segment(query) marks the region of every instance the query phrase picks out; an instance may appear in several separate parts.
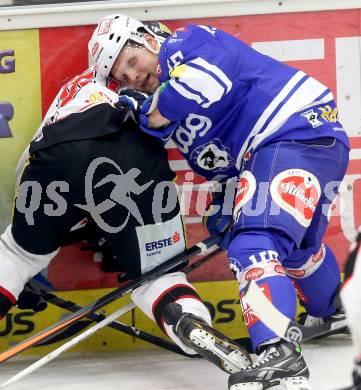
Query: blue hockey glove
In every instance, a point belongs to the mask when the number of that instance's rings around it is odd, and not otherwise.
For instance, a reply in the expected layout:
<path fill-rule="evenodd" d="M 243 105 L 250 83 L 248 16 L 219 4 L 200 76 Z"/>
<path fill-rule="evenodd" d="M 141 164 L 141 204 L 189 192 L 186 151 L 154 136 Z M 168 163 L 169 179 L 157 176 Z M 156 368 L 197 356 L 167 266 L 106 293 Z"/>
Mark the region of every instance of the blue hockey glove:
<path fill-rule="evenodd" d="M 148 97 L 148 95 L 139 91 L 131 89 L 125 89 L 120 92 L 119 100 L 117 106 L 121 108 L 124 108 L 129 109 L 133 112 L 136 122 L 139 123 L 139 118 L 141 111 L 141 107 Z"/>
<path fill-rule="evenodd" d="M 157 128 L 153 128 L 149 126 L 148 115 L 155 110 L 157 105 L 158 95 L 155 94 L 146 99 L 140 108 L 139 123 L 142 130 L 146 133 L 161 139 L 165 140 L 169 138 L 172 134 L 179 126 L 179 122 L 171 122 L 164 126 Z"/>
<path fill-rule="evenodd" d="M 233 218 L 229 211 L 227 213 L 227 207 L 224 207 L 224 194 L 222 193 L 215 197 L 212 201 L 208 206 L 205 214 L 202 221 L 203 224 L 208 230 L 211 234 L 222 234 L 223 236 L 221 243 L 220 242 L 219 247 L 225 250 L 227 249 L 232 237 Z"/>
<path fill-rule="evenodd" d="M 159 93 L 149 96 L 141 92 L 131 89 L 121 90 L 118 104 L 120 108 L 125 108 L 129 109 L 133 112 L 135 121 L 136 121 L 144 132 L 158 138 L 165 139 L 169 138 L 173 132 L 173 131 L 177 129 L 179 124 L 178 122 L 172 122 L 164 126 L 157 128 L 150 128 L 148 121 L 148 116 L 156 107 L 157 102 Z"/>

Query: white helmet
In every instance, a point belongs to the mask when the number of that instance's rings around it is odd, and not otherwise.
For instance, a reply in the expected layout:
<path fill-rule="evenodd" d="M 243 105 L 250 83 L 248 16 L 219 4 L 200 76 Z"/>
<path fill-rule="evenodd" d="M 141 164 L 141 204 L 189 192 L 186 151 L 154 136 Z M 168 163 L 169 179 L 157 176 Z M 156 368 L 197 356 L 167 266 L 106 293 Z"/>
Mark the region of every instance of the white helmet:
<path fill-rule="evenodd" d="M 155 53 L 158 53 L 149 46 L 143 35 L 138 31 L 143 29 L 156 38 L 160 44 L 165 38 L 162 36 L 158 35 L 147 26 L 141 22 L 137 20 L 127 16 L 119 14 L 113 14 L 102 18 L 99 22 L 88 44 L 89 57 L 93 65 L 97 65 L 97 76 L 103 79 L 107 78 L 116 59 L 119 53 L 129 40 L 133 41 L 145 47 Z"/>

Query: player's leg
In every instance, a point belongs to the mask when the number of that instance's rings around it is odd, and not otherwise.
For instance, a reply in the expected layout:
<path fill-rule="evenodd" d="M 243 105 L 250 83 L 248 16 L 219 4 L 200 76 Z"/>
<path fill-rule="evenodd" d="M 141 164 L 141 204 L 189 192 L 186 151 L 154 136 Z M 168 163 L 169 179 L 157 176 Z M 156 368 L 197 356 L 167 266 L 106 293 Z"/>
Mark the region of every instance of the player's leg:
<path fill-rule="evenodd" d="M 301 351 L 298 345 L 283 341 L 260 321 L 242 299 L 242 292 L 249 280 L 255 280 L 275 306 L 289 318 L 294 318 L 296 311 L 296 294 L 291 280 L 285 273 L 282 263 L 294 245 L 292 240 L 280 231 L 261 229 L 250 229 L 245 231 L 240 231 L 233 239 L 228 250 L 229 262 L 239 282 L 243 316 L 251 338 L 255 352 L 258 356 L 255 365 L 231 376 L 229 380 L 229 386 L 231 390 L 244 388 L 249 389 L 254 388 L 265 389 L 272 383 L 276 385 L 287 381 L 301 385 L 307 390 L 309 373 Z"/>
<path fill-rule="evenodd" d="M 256 283 L 262 286 L 276 307 L 292 319 L 295 314 L 296 305 L 295 294 L 291 280 L 285 275 L 276 275 L 276 268 L 271 269 L 272 257 L 276 258 L 275 265 L 280 272 L 285 272 L 283 266 L 295 248 L 299 248 L 306 232 L 314 216 L 317 204 L 323 195 L 328 181 L 342 179 L 347 159 L 347 150 L 341 145 L 335 146 L 333 140 L 317 140 L 325 150 L 321 150 L 313 145 L 305 145 L 289 141 L 283 141 L 263 147 L 251 157 L 243 173 L 240 185 L 247 187 L 247 193 L 236 197 L 235 208 L 235 236 L 229 248 L 229 256 L 231 264 L 238 272 L 241 290 L 247 277 L 256 279 Z M 268 388 L 270 383 L 291 384 L 295 377 L 294 388 L 308 388 L 308 370 L 299 348 L 294 345 L 278 340 L 253 314 L 249 308 L 243 308 L 244 317 L 250 325 L 249 331 L 257 352 L 261 352 L 256 366 L 231 376 L 229 381 L 230 389 L 234 390 L 243 383 L 258 384 L 260 389 Z M 264 232 L 268 230 L 268 243 L 260 247 L 251 246 L 252 238 L 246 235 L 260 229 Z M 338 161 L 338 168 L 330 172 L 329 165 L 331 161 Z M 285 364 L 281 373 L 276 367 L 281 367 Z M 255 243 L 267 241 L 253 239 Z M 249 265 L 249 261 L 255 264 Z M 272 233 L 271 241 L 269 234 Z M 290 360 L 293 364 L 289 365 Z"/>
<path fill-rule="evenodd" d="M 331 321 L 338 320 L 340 316 L 344 316 L 340 300 L 339 294 L 341 286 L 341 276 L 339 267 L 335 256 L 332 250 L 329 246 L 322 243 L 323 237 L 328 225 L 330 207 L 338 191 L 338 186 L 342 179 L 346 166 L 346 159 L 342 160 L 343 155 L 340 151 L 340 159 L 339 172 L 335 171 L 335 176 L 320 180 L 321 187 L 325 188 L 320 198 L 316 208 L 311 222 L 305 233 L 299 246 L 290 255 L 283 264 L 286 272 L 293 280 L 300 302 L 306 309 L 307 315 L 302 318 L 302 322 L 308 326 L 317 325 L 326 320 Z M 324 156 L 330 148 L 326 148 L 323 152 Z M 340 329 L 339 333 L 346 329 Z M 330 151 L 332 154 L 332 147 Z"/>
<path fill-rule="evenodd" d="M 341 276 L 338 264 L 331 248 L 324 244 L 322 244 L 317 252 L 314 248 L 296 250 L 284 264 L 286 273 L 292 278 L 301 304 L 305 307 L 307 314 L 303 316 L 301 322 L 307 326 L 314 326 L 319 324 L 326 320 L 337 320 L 338 316 L 343 316 L 339 293 L 341 285 Z"/>
<path fill-rule="evenodd" d="M 18 227 L 14 229 L 10 224 L 1 236 L 0 245 L 0 260 L 1 264 L 0 283 L 0 319 L 4 317 L 11 307 L 17 304 L 17 300 L 25 285 L 32 277 L 39 273 L 42 269 L 47 267 L 53 257 L 57 254 L 58 250 L 56 249 L 52 252 L 43 254 L 39 254 L 27 251 L 23 246 L 19 245 L 16 239 L 19 233 Z M 22 229 L 21 233 L 26 234 L 26 229 Z M 41 240 L 39 235 L 38 240 Z"/>
<path fill-rule="evenodd" d="M 194 287 L 187 280 L 186 275 L 182 272 L 176 272 L 164 276 L 132 292 L 132 299 L 145 314 L 159 325 L 162 330 L 179 346 L 188 354 L 194 354 L 198 353 L 225 371 L 233 373 L 250 365 L 251 360 L 247 352 L 232 340 L 218 331 L 212 328 L 210 313 Z"/>
<path fill-rule="evenodd" d="M 242 299 L 242 293 L 248 280 L 254 280 L 260 286 L 276 308 L 290 318 L 294 318 L 296 311 L 296 294 L 291 279 L 286 275 L 282 264 L 288 257 L 303 235 L 305 228 L 293 217 L 294 213 L 284 210 L 272 202 L 269 187 L 274 177 L 285 170 L 287 163 L 282 157 L 282 143 L 267 146 L 255 153 L 241 176 L 239 192 L 240 196 L 236 196 L 234 213 L 235 220 L 233 238 L 228 249 L 228 256 L 231 268 L 239 282 L 243 316 L 251 338 L 255 352 L 258 356 L 256 364 L 248 369 L 232 375 L 229 379 L 229 389 L 235 390 L 243 387 L 247 389 L 255 388 L 264 389 L 287 380 L 299 382 L 307 388 L 309 373 L 301 351 L 295 344 L 284 342 L 260 321 Z M 241 192 L 243 188 L 247 188 L 247 192 L 243 197 Z M 305 178 L 300 177 L 300 182 Z"/>
<path fill-rule="evenodd" d="M 35 275 L 48 266 L 57 253 L 61 245 L 62 239 L 69 230 L 71 225 L 71 218 L 69 218 L 69 210 L 66 206 L 62 213 L 49 211 L 52 205 L 56 211 L 56 204 L 48 204 L 52 202 L 47 196 L 49 189 L 49 185 L 55 181 L 63 181 L 72 186 L 71 178 L 63 167 L 59 166 L 65 158 L 73 158 L 73 154 L 67 154 L 57 146 L 50 151 L 38 151 L 24 169 L 15 199 L 12 222 L 1 236 L 0 245 L 0 260 L 1 264 L 0 283 L 0 317 L 3 317 L 10 308 L 17 303 L 18 298 L 26 283 Z M 63 206 L 68 203 L 68 194 L 63 194 L 62 201 Z M 59 197 L 52 199 L 58 199 L 61 194 L 52 192 Z"/>

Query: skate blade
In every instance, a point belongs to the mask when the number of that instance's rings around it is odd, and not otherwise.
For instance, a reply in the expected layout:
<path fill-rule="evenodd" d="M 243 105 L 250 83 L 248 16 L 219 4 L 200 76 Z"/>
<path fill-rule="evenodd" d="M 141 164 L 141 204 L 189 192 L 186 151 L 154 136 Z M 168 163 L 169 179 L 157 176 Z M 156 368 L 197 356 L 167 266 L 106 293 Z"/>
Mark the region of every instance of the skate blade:
<path fill-rule="evenodd" d="M 211 352 L 219 358 L 220 358 L 223 364 L 224 370 L 231 374 L 239 371 L 249 366 L 251 363 L 246 355 L 244 355 L 241 351 L 237 350 L 233 350 L 231 353 L 227 354 L 220 350 L 217 346 L 215 337 L 209 332 L 203 329 L 198 329 L 191 330 L 190 336 L 189 336 L 192 343 L 201 349 L 206 350 Z"/>
<path fill-rule="evenodd" d="M 312 390 L 308 381 L 305 377 L 289 377 L 291 378 L 286 378 L 279 381 L 279 383 L 271 387 L 267 386 L 266 388 L 269 390 Z M 241 383 L 232 385 L 228 390 L 263 390 L 264 388 L 262 382 L 249 382 L 247 383 Z"/>
<path fill-rule="evenodd" d="M 288 390 L 312 390 L 309 382 L 307 378 L 303 377 L 288 377 L 290 378 L 285 378 L 280 380 L 280 385 L 283 386 L 281 389 Z"/>
<path fill-rule="evenodd" d="M 241 383 L 232 385 L 229 389 L 230 390 L 263 390 L 263 386 L 262 383 L 258 382 L 250 382 L 248 383 Z"/>

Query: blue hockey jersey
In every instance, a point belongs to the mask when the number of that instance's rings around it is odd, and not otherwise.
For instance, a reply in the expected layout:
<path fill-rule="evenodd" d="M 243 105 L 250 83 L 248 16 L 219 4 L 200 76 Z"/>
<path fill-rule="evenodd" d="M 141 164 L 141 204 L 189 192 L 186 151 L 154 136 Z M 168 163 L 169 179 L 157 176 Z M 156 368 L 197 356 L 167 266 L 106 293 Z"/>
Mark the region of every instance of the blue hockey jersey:
<path fill-rule="evenodd" d="M 347 136 L 337 118 L 337 111 L 331 91 L 325 86 L 305 73 L 271 58 L 258 52 L 231 35 L 213 27 L 199 25 L 191 25 L 176 31 L 168 37 L 161 47 L 159 58 L 161 72 L 159 76 L 162 86 L 162 91 L 159 97 L 158 108 L 162 115 L 172 121 L 179 121 L 180 125 L 172 135 L 172 139 L 195 171 L 208 179 L 227 177 L 238 175 L 243 163 L 250 157 L 251 153 L 262 145 L 278 139 L 310 139 L 330 136 L 338 139 L 348 147 Z"/>

